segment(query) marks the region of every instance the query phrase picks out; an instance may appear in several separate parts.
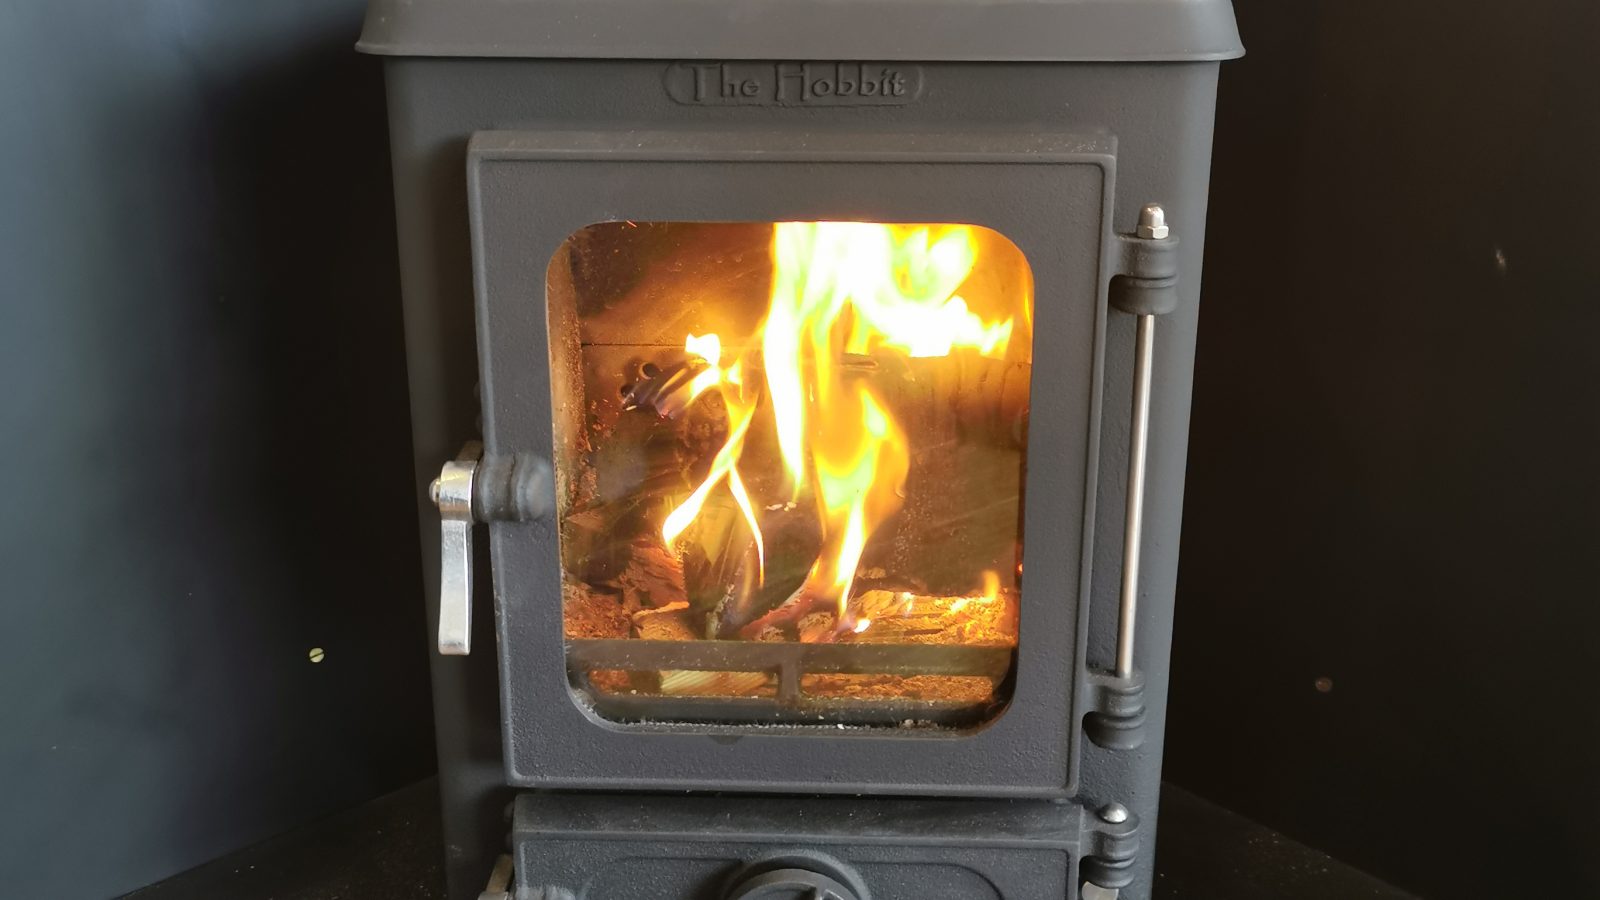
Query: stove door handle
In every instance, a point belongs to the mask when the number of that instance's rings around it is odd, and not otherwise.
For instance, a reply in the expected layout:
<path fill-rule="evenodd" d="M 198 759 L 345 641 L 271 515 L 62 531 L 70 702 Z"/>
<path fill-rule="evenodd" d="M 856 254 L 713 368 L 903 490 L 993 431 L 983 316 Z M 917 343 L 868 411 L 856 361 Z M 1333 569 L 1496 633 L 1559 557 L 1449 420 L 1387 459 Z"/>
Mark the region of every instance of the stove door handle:
<path fill-rule="evenodd" d="M 440 511 L 441 558 L 438 632 L 438 648 L 441 655 L 462 656 L 470 654 L 471 644 L 474 558 L 472 532 L 476 520 L 473 507 L 474 484 L 482 451 L 481 443 L 469 442 L 456 459 L 446 463 L 429 489 L 431 498 Z"/>

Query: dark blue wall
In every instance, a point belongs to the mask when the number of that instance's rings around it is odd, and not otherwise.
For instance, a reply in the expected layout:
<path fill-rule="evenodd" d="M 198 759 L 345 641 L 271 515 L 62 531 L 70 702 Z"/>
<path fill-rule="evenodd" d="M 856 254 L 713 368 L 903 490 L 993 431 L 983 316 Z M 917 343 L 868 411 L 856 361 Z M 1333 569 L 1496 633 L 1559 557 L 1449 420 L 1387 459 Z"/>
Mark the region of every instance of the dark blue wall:
<path fill-rule="evenodd" d="M 1223 67 L 1176 625 L 1167 775 L 1182 785 L 1431 898 L 1600 897 L 1600 714 L 1594 662 L 1600 626 L 1600 98 L 1593 72 L 1600 4 L 1567 0 L 1314 0 L 1235 0 L 1249 56 Z"/>
<path fill-rule="evenodd" d="M 0 616 L 5 632 L 0 678 L 0 893 L 17 897 L 105 897 L 142 885 L 326 812 L 350 806 L 431 771 L 432 745 L 381 78 L 376 62 L 354 55 L 361 0 L 231 3 L 208 0 L 0 1 Z"/>

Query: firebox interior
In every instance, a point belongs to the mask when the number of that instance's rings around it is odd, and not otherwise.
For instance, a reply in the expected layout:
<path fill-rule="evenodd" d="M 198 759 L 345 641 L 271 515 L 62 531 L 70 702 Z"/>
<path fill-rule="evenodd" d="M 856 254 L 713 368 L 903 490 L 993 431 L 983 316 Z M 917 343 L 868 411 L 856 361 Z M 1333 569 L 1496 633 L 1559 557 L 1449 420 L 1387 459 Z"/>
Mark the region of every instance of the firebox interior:
<path fill-rule="evenodd" d="M 1018 642 L 1023 502 L 1033 339 L 1033 278 L 1022 250 L 997 231 L 972 225 L 845 222 L 624 222 L 592 224 L 571 234 L 551 258 L 546 273 L 564 628 L 572 687 L 601 715 L 619 721 L 819 721 L 912 727 L 981 725 L 999 715 L 1009 700 Z"/>

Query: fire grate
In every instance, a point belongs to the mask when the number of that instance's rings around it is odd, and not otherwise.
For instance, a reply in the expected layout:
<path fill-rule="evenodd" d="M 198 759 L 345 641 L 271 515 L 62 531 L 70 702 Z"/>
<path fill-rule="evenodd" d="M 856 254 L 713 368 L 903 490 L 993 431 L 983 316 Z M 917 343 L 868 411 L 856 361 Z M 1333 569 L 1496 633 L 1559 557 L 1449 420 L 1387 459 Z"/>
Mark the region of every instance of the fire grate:
<path fill-rule="evenodd" d="M 994 701 L 828 698 L 809 696 L 803 688 L 803 675 L 973 676 L 1000 681 L 1012 670 L 1015 647 L 993 646 L 606 639 L 576 639 L 567 641 L 568 670 L 572 683 L 596 710 L 609 718 L 629 722 L 667 721 L 713 723 L 814 723 L 820 719 L 832 723 L 862 725 L 899 724 L 908 720 L 957 728 L 980 721 L 992 712 Z M 776 678 L 776 691 L 773 697 L 677 696 L 642 692 L 618 693 L 594 689 L 589 680 L 596 670 L 766 673 Z"/>

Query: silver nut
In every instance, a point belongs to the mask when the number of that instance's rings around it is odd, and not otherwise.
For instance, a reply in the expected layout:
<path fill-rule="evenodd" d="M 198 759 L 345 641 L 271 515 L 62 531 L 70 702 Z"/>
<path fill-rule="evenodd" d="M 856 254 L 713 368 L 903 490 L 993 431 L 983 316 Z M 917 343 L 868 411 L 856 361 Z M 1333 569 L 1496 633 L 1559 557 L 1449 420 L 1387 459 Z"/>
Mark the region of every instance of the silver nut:
<path fill-rule="evenodd" d="M 430 484 L 428 488 L 428 495 L 431 502 L 437 506 L 440 499 L 440 486 L 439 479 L 435 478 Z"/>
<path fill-rule="evenodd" d="M 1166 223 L 1164 208 L 1157 204 L 1147 204 L 1142 208 L 1138 225 L 1136 231 L 1137 237 L 1147 240 L 1163 240 L 1169 237 L 1170 230 Z"/>
<path fill-rule="evenodd" d="M 1128 809 L 1120 803 L 1111 803 L 1101 809 L 1099 815 L 1102 820 L 1110 824 L 1121 824 L 1127 821 L 1130 814 Z"/>

